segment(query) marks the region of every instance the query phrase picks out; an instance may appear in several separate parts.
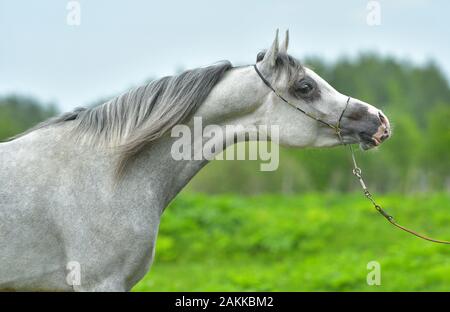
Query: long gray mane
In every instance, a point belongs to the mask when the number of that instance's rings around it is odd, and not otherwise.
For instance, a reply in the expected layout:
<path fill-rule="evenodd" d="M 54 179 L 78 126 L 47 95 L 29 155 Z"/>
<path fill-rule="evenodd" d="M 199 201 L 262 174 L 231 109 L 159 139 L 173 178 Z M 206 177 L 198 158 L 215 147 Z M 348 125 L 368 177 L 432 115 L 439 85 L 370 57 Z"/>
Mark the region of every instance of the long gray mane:
<path fill-rule="evenodd" d="M 174 126 L 182 122 L 201 105 L 204 100 L 226 71 L 233 67 L 229 61 L 222 61 L 211 66 L 189 70 L 175 76 L 168 76 L 131 90 L 103 104 L 89 109 L 81 108 L 46 121 L 18 136 L 11 139 L 14 139 L 41 128 L 69 121 L 76 122 L 73 132 L 77 137 L 87 142 L 97 145 L 107 145 L 117 147 L 120 154 L 116 173 L 120 176 L 131 160 L 151 142 L 163 136 Z"/>

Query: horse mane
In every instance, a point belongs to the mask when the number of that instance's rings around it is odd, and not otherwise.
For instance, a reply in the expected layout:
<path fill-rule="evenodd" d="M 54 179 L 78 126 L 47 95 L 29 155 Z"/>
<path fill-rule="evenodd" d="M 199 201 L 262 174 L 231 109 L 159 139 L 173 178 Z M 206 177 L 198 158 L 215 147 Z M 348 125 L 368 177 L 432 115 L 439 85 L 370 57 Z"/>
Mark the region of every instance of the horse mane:
<path fill-rule="evenodd" d="M 210 66 L 189 70 L 174 76 L 167 76 L 131 90 L 108 101 L 98 106 L 90 108 L 78 108 L 73 111 L 43 122 L 23 133 L 10 139 L 14 139 L 36 130 L 70 121 L 76 122 L 72 133 L 84 141 L 92 144 L 113 146 L 118 148 L 119 156 L 116 171 L 116 176 L 120 177 L 130 162 L 149 144 L 167 133 L 176 125 L 187 119 L 204 101 L 213 88 L 232 65 L 229 61 L 223 61 Z"/>
<path fill-rule="evenodd" d="M 71 134 L 89 144 L 99 146 L 111 146 L 117 148 L 119 157 L 116 169 L 116 177 L 120 177 L 133 159 L 152 142 L 160 138 L 167 133 L 176 125 L 186 120 L 204 101 L 210 92 L 223 76 L 225 72 L 232 68 L 232 64 L 228 61 L 222 61 L 210 66 L 188 70 L 178 75 L 164 77 L 133 89 L 97 106 L 88 108 L 77 108 L 73 111 L 49 119 L 22 133 L 9 139 L 13 140 L 36 130 L 72 121 L 74 125 Z M 285 53 L 279 53 L 276 62 L 276 76 L 284 69 L 287 69 L 290 78 L 295 76 L 298 72 L 303 70 L 302 65 L 293 57 Z M 265 51 L 258 53 L 257 62 L 263 59 Z"/>

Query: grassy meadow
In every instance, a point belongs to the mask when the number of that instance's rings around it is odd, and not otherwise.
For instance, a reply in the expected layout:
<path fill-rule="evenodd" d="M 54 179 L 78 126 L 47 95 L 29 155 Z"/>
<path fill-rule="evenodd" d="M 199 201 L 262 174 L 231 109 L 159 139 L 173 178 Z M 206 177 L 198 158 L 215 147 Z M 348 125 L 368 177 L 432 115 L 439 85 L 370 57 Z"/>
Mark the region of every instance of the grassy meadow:
<path fill-rule="evenodd" d="M 361 194 L 310 194 L 289 196 L 275 195 L 260 195 L 245 197 L 234 195 L 207 195 L 183 193 L 165 211 L 162 219 L 154 264 L 145 278 L 135 287 L 133 291 L 450 291 L 450 247 L 426 242 L 402 232 L 391 225 L 374 210 Z M 439 238 L 450 239 L 450 194 L 432 193 L 411 195 L 386 195 L 379 197 L 379 201 L 400 223 Z M 379 261 L 381 268 L 381 285 L 369 286 L 366 281 L 368 261 Z"/>

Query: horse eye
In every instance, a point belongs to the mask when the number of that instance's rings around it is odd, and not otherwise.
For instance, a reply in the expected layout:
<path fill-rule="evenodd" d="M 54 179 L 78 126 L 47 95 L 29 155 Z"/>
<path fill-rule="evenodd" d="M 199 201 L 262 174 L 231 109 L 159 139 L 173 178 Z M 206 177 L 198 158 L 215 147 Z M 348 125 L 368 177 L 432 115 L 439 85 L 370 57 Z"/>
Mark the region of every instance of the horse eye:
<path fill-rule="evenodd" d="M 303 95 L 309 95 L 314 89 L 314 85 L 309 81 L 301 81 L 298 87 L 298 91 Z"/>

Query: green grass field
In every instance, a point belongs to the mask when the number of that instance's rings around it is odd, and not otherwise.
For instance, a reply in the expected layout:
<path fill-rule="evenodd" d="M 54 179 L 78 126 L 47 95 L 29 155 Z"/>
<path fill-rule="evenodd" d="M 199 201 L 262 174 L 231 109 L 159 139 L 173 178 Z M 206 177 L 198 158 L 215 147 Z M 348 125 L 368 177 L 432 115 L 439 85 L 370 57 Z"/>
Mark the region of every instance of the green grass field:
<path fill-rule="evenodd" d="M 312 194 L 297 196 L 268 195 L 251 197 L 194 195 L 183 192 L 165 211 L 160 228 L 155 260 L 150 272 L 133 290 L 138 291 L 426 291 L 450 291 L 450 246 L 434 244 L 420 240 L 396 229 L 380 216 L 360 194 Z M 422 194 L 405 196 L 393 195 L 379 197 L 379 201 L 400 223 L 439 238 L 450 239 L 450 194 Z M 366 264 L 374 259 L 381 264 L 381 286 L 367 286 L 366 277 L 369 272 Z"/>

